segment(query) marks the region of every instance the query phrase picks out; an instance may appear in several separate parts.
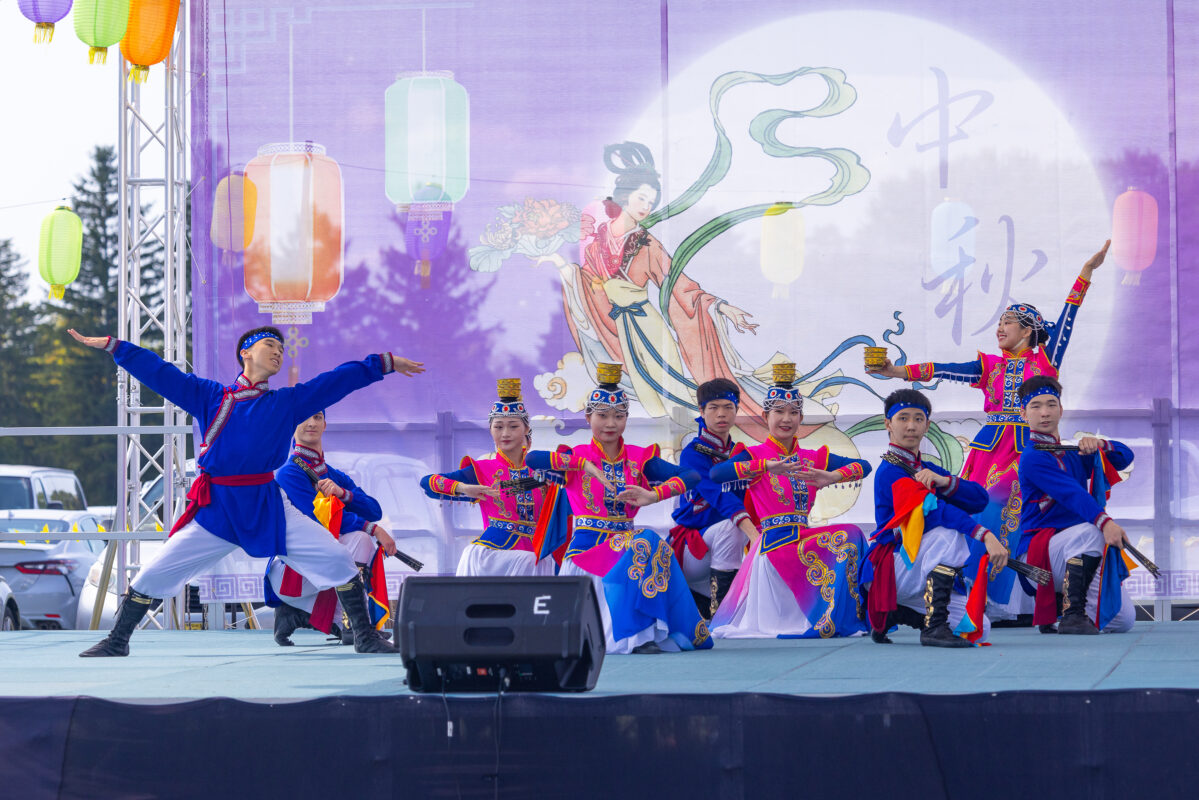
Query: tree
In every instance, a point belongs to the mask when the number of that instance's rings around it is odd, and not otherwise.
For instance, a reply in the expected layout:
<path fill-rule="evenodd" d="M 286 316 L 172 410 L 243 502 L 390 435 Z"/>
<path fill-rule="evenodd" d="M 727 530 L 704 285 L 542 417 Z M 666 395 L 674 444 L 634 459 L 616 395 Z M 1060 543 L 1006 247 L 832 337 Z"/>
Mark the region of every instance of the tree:
<path fill-rule="evenodd" d="M 35 426 L 38 422 L 29 376 L 31 372 L 36 336 L 34 311 L 25 298 L 28 282 L 25 263 L 9 240 L 0 240 L 0 427 Z M 22 463 L 28 460 L 27 453 L 33 442 L 33 437 L 12 438 L 4 437 L 0 439 L 0 463 Z"/>

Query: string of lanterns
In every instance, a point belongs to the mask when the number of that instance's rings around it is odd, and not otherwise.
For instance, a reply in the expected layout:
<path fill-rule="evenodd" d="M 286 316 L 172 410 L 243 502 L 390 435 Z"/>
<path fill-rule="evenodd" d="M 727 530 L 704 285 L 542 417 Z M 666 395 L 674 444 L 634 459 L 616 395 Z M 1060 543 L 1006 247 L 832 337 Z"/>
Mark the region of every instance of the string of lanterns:
<path fill-rule="evenodd" d="M 89 63 L 106 64 L 107 48 L 119 43 L 123 55 L 130 65 L 129 76 L 136 83 L 145 83 L 151 66 L 162 62 L 169 56 L 182 0 L 75 0 L 18 0 L 19 9 L 26 18 L 35 23 L 34 43 L 48 43 L 52 41 L 56 23 L 61 21 L 74 7 L 74 30 L 79 40 L 89 46 Z"/>

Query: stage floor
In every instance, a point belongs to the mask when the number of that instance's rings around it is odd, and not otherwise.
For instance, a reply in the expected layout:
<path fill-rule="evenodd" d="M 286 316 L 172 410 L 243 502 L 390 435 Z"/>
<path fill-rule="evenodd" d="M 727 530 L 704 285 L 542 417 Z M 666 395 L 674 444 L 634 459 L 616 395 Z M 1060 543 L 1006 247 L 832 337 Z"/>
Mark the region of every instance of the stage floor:
<path fill-rule="evenodd" d="M 1199 624 L 1139 622 L 1131 633 L 1083 637 L 1044 636 L 1032 629 L 1001 629 L 992 631 L 993 647 L 951 651 L 919 647 L 917 634 L 907 629 L 892 635 L 895 645 L 877 646 L 865 638 L 818 641 L 776 640 L 720 640 L 713 650 L 681 654 L 606 656 L 594 695 L 748 693 L 823 697 L 879 693 L 962 694 L 1014 691 L 1095 691 L 1146 688 L 1199 689 Z M 89 697 L 119 701 L 155 703 L 217 697 L 274 702 L 302 701 L 331 696 L 391 696 L 408 694 L 399 656 L 360 656 L 311 632 L 296 633 L 294 648 L 277 648 L 267 631 L 142 631 L 133 636 L 131 656 L 121 659 L 80 659 L 76 654 L 99 639 L 101 634 L 84 631 L 22 631 L 0 635 L 0 697 Z"/>

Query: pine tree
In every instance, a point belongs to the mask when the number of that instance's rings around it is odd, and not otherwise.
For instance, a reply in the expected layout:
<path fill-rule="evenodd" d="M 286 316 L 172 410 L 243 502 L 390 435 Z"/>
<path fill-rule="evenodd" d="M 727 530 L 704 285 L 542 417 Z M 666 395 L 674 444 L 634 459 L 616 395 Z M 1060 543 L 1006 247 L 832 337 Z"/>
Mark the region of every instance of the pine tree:
<path fill-rule="evenodd" d="M 0 427 L 35 426 L 39 423 L 32 399 L 33 393 L 30 382 L 36 333 L 34 311 L 25 298 L 28 282 L 25 261 L 20 256 L 10 240 L 0 240 Z M 34 437 L 0 437 L 0 463 L 29 463 L 29 449 L 35 445 Z"/>

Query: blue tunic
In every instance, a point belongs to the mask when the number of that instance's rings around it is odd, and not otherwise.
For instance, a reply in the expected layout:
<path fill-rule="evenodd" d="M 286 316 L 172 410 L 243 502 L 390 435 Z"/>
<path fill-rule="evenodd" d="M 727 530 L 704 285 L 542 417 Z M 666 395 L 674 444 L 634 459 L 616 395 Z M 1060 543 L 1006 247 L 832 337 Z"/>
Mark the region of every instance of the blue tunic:
<path fill-rule="evenodd" d="M 305 459 L 321 478 L 329 478 L 340 487 L 351 492 L 349 502 L 343 501 L 344 506 L 339 534 L 343 534 L 355 531 L 371 532 L 372 524 L 382 519 L 382 511 L 378 502 L 363 490 L 346 474 L 321 461 Z M 313 504 L 318 492 L 306 473 L 290 460 L 275 473 L 276 480 L 294 506 L 307 516 L 316 520 Z M 293 452 L 292 456 L 299 455 L 303 458 L 303 454 Z"/>
<path fill-rule="evenodd" d="M 934 492 L 939 501 L 934 509 L 924 514 L 924 530 L 930 530 L 936 527 L 944 527 L 957 531 L 970 538 L 981 539 L 985 531 L 971 515 L 979 513 L 988 505 L 988 495 L 980 483 L 955 477 L 937 464 L 924 462 L 910 452 L 892 445 L 889 451 L 896 452 L 916 469 L 928 469 L 939 475 L 950 478 L 950 486 L 943 488 L 936 488 Z M 884 459 L 876 470 L 874 483 L 876 530 L 872 537 L 872 545 L 883 544 L 895 538 L 894 532 L 882 527 L 895 516 L 893 488 L 896 481 L 910 476 L 900 467 Z"/>
<path fill-rule="evenodd" d="M 1019 477 L 1023 503 L 1020 526 L 1020 540 L 1015 555 L 1024 554 L 1037 529 L 1050 528 L 1059 531 L 1085 522 L 1101 526 L 1107 518 L 1104 508 L 1087 490 L 1087 481 L 1097 467 L 1098 454 L 1083 455 L 1076 451 L 1046 452 L 1031 447 L 1022 452 L 1019 463 Z M 1134 459 L 1132 451 L 1120 441 L 1104 440 L 1103 452 L 1112 466 L 1119 471 L 1127 468 Z M 1056 442 L 1053 437 L 1033 433 L 1033 442 Z"/>
<path fill-rule="evenodd" d="M 263 382 L 252 388 L 243 376 L 229 387 L 178 369 L 152 352 L 123 341 L 115 344 L 114 362 L 152 390 L 192 415 L 209 439 L 216 420 L 220 433 L 201 445 L 197 468 L 215 477 L 273 473 L 288 455 L 295 427 L 310 416 L 330 406 L 356 390 L 382 379 L 393 368 L 390 354 L 368 356 L 362 361 L 348 362 L 293 387 L 271 389 Z M 194 519 L 207 531 L 239 546 L 252 558 L 286 554 L 286 536 L 282 497 L 275 480 L 265 484 L 246 486 L 211 486 L 211 503 L 199 509 Z M 235 397 L 223 421 L 217 420 L 225 393 Z"/>
<path fill-rule="evenodd" d="M 744 490 L 723 491 L 721 484 L 712 479 L 710 473 L 717 461 L 713 456 L 698 452 L 695 444 L 703 444 L 718 450 L 724 450 L 724 443 L 708 432 L 702 430 L 679 454 L 679 467 L 684 470 L 692 470 L 698 474 L 699 479 L 695 486 L 682 495 L 679 504 L 671 515 L 676 524 L 702 532 L 712 525 L 724 520 L 730 520 L 737 524 L 742 517 L 747 516 L 744 505 Z"/>

